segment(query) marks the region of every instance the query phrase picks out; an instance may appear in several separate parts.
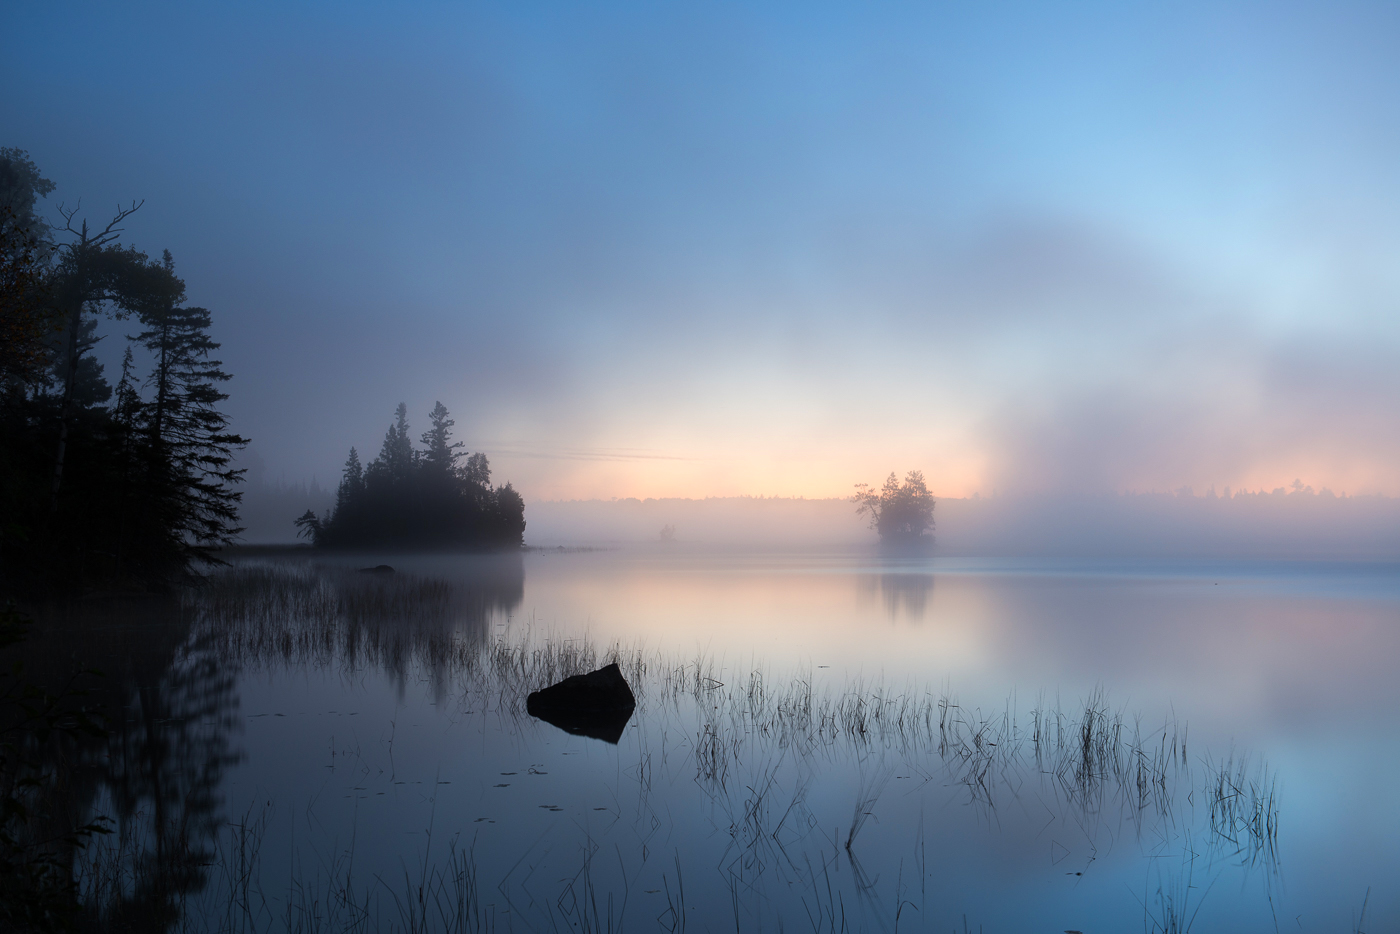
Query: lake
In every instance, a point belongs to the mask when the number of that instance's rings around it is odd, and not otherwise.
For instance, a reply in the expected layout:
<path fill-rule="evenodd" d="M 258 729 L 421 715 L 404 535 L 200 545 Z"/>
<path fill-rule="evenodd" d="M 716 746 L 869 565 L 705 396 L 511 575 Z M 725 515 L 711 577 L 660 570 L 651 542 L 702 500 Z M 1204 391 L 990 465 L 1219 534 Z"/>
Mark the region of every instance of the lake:
<path fill-rule="evenodd" d="M 50 612 L 29 645 L 37 674 L 56 678 L 76 661 L 103 669 L 86 682 L 111 723 L 109 737 L 76 749 L 61 799 L 72 819 L 109 814 L 118 830 L 74 857 L 82 885 L 108 922 L 176 930 L 1153 931 L 1375 931 L 1400 929 L 1400 810 L 1391 794 L 1400 761 L 1400 568 L 1392 564 L 1214 563 L 949 558 L 860 548 L 742 551 L 659 545 L 488 556 L 242 556 L 202 587 L 171 599 L 95 601 Z M 615 659 L 638 697 L 632 716 L 584 736 L 527 715 L 525 694 Z M 357 572 L 385 562 L 395 574 Z"/>

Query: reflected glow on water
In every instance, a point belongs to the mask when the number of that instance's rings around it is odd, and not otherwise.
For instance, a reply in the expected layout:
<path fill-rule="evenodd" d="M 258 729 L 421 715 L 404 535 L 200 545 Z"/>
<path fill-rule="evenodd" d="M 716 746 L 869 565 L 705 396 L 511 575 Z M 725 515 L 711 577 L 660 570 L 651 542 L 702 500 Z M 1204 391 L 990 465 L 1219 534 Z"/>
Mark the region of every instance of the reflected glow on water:
<path fill-rule="evenodd" d="M 1199 907 L 1191 931 L 1273 931 L 1276 916 L 1303 930 L 1347 930 L 1371 886 L 1367 917 L 1376 931 L 1399 922 L 1400 811 L 1389 792 L 1400 750 L 1396 727 L 1400 581 L 1393 567 L 959 561 L 848 552 L 735 554 L 657 550 L 530 553 L 518 558 L 356 556 L 347 567 L 392 563 L 400 570 L 388 584 L 285 560 L 234 568 L 263 588 L 211 589 L 189 598 L 185 655 L 233 679 L 222 713 L 240 725 L 228 731 L 211 792 L 225 821 L 258 826 L 258 877 L 273 920 L 297 903 L 288 877 L 315 891 L 344 876 L 376 905 L 376 928 L 408 923 L 400 895 L 447 866 L 478 887 L 469 900 L 478 929 L 606 925 L 608 914 L 630 927 L 720 929 L 758 930 L 795 922 L 821 930 L 958 929 L 965 914 L 973 930 L 1146 930 Z M 617 745 L 566 733 L 525 714 L 523 696 L 572 663 L 599 663 L 616 643 L 638 694 L 638 708 Z M 212 916 L 227 888 L 214 877 L 190 910 Z M 189 754 L 210 756 L 207 736 Z"/>

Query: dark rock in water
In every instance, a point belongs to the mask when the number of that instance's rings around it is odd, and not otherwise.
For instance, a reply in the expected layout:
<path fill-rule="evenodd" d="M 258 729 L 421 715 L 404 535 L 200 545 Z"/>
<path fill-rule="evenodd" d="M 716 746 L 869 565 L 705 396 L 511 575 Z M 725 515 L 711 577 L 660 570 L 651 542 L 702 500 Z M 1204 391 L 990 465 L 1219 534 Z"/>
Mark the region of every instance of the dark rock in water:
<path fill-rule="evenodd" d="M 614 663 L 591 673 L 569 677 L 556 684 L 530 694 L 527 699 L 528 713 L 572 734 L 595 738 L 614 744 L 618 743 L 635 707 L 635 698 L 618 665 Z"/>
<path fill-rule="evenodd" d="M 635 707 L 635 698 L 618 665 L 613 663 L 590 673 L 569 677 L 558 683 L 530 694 L 527 699 L 527 706 L 548 709 L 558 708 L 574 710 L 608 710 L 631 709 Z"/>
<path fill-rule="evenodd" d="M 358 569 L 358 573 L 385 574 L 391 574 L 395 573 L 395 568 L 386 564 L 376 566 Z"/>

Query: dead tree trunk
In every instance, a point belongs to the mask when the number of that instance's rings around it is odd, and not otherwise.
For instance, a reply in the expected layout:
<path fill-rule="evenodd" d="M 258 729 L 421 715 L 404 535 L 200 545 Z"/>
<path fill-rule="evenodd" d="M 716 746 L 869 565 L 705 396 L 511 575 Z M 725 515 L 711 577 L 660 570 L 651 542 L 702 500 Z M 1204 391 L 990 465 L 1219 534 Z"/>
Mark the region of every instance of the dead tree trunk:
<path fill-rule="evenodd" d="M 130 208 L 119 208 L 113 220 L 99 233 L 91 236 L 85 219 L 75 229 L 74 220 L 78 207 L 68 211 L 61 205 L 59 209 L 66 222 L 65 229 L 78 239 L 66 246 L 69 268 L 62 273 L 72 277 L 68 330 L 68 354 L 51 490 L 50 515 L 57 512 L 65 463 L 68 436 L 73 418 L 74 397 L 82 348 L 80 336 L 85 306 L 103 302 L 107 297 L 105 283 L 99 281 L 93 262 L 96 254 L 117 240 L 122 230 L 118 224 L 141 207 L 144 202 L 133 202 Z"/>

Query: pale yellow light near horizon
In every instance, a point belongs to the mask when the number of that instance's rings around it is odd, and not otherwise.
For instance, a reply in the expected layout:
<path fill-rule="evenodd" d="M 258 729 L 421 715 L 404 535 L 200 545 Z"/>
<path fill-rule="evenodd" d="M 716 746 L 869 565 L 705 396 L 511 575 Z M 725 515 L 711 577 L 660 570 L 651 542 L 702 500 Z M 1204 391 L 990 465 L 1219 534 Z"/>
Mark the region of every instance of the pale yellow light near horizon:
<path fill-rule="evenodd" d="M 849 362 L 824 356 L 820 367 L 763 361 L 749 352 L 741 365 L 717 358 L 710 367 L 685 373 L 654 359 L 625 368 L 546 412 L 518 410 L 477 426 L 499 481 L 511 481 L 530 500 L 762 496 L 819 499 L 849 496 L 857 483 L 880 484 L 888 474 L 920 469 L 934 495 L 946 497 L 1135 493 L 1287 489 L 1295 482 L 1336 493 L 1400 495 L 1400 458 L 1395 457 L 1396 442 L 1363 407 L 1312 397 L 1298 385 L 1274 385 L 1259 362 L 1248 372 L 1208 341 L 1194 340 L 1190 350 L 1166 360 L 1117 360 L 1111 368 L 1092 355 L 1074 365 L 1086 382 L 1063 388 L 1021 357 L 984 350 L 930 363 L 911 346 L 873 358 L 851 350 Z M 1151 376 L 1149 389 L 1131 389 L 1122 370 L 1134 367 Z M 648 390 L 639 393 L 631 378 L 640 375 Z"/>
<path fill-rule="evenodd" d="M 505 454 L 493 460 L 497 475 L 541 500 L 688 498 L 758 496 L 818 499 L 850 496 L 858 482 L 879 486 L 891 470 L 902 478 L 908 470 L 921 470 L 937 496 L 968 497 L 982 490 L 983 465 L 974 457 L 901 455 L 882 460 L 867 453 L 838 450 L 797 456 L 739 450 L 690 456 L 624 457 L 597 456 L 556 458 L 527 457 Z"/>
<path fill-rule="evenodd" d="M 892 456 L 882 460 L 867 453 L 854 454 L 836 451 L 822 457 L 788 459 L 768 456 L 745 456 L 743 452 L 677 459 L 544 459 L 503 456 L 498 459 L 497 474 L 538 500 L 691 499 L 744 496 L 822 499 L 850 497 L 857 482 L 879 486 L 891 471 L 902 479 L 907 470 L 921 469 L 931 490 L 940 498 L 965 498 L 1050 490 L 1001 490 L 989 476 L 986 457 L 974 452 L 937 456 Z M 1213 489 L 1219 495 L 1227 489 L 1237 492 L 1291 489 L 1295 482 L 1340 495 L 1400 495 L 1388 466 L 1363 461 L 1339 466 L 1325 458 L 1313 463 L 1291 460 L 1255 465 L 1239 473 L 1174 484 L 1143 478 L 1103 492 L 1128 493 L 1174 492 L 1188 486 L 1198 497 Z"/>

